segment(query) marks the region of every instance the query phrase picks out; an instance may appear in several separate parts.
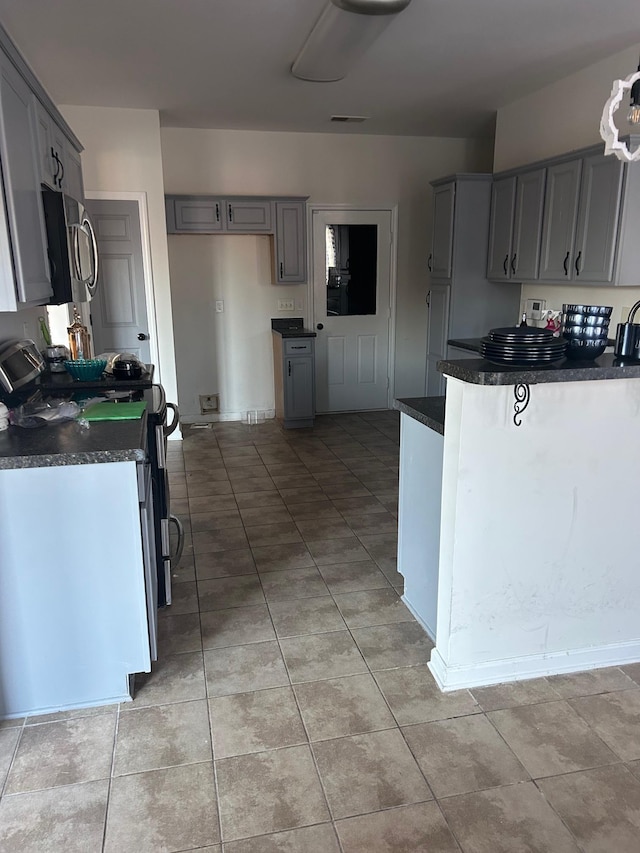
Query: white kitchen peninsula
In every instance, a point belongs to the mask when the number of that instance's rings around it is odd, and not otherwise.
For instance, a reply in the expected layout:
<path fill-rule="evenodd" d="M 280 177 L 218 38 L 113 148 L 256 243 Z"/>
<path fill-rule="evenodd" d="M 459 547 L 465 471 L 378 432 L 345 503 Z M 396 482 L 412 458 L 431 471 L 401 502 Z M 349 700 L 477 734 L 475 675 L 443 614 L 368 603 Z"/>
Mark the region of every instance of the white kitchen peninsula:
<path fill-rule="evenodd" d="M 499 367 L 481 359 L 440 362 L 440 368 L 447 378 L 446 411 L 442 397 L 396 401 L 401 414 L 401 445 L 398 567 L 405 578 L 405 602 L 435 641 L 430 667 L 441 689 L 450 690 L 640 661 L 640 563 L 634 543 L 638 524 L 637 488 L 640 481 L 640 364 L 620 366 L 611 355 L 604 355 L 594 362 L 566 361 L 541 368 Z"/>

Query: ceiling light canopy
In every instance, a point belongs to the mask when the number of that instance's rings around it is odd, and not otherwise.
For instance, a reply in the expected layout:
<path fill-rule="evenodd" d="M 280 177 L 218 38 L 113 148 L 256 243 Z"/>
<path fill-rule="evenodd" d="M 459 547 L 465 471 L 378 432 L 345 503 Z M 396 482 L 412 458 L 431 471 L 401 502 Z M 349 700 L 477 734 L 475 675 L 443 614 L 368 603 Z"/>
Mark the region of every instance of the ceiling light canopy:
<path fill-rule="evenodd" d="M 411 0 L 330 0 L 305 42 L 291 68 L 291 73 L 299 79 L 317 82 L 332 82 L 342 79 L 355 62 L 359 59 L 380 35 L 394 17 L 408 6 Z"/>

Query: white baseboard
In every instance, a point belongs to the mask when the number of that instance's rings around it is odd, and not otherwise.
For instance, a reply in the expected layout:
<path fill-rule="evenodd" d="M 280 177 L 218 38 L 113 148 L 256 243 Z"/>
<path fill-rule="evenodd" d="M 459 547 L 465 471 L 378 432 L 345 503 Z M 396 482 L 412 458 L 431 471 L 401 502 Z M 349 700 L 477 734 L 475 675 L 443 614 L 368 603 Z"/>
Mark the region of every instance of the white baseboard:
<path fill-rule="evenodd" d="M 640 661 L 640 639 L 630 642 L 590 648 L 516 658 L 509 658 L 476 664 L 457 666 L 448 666 L 436 648 L 432 652 L 430 661 L 428 665 L 440 689 L 445 692 L 461 689 L 529 679 L 551 675 L 577 672 L 613 666 L 619 666 Z"/>
<path fill-rule="evenodd" d="M 436 635 L 435 628 L 433 629 L 421 618 L 406 598 L 404 594 L 401 598 L 402 601 L 432 641 L 435 643 Z"/>
<path fill-rule="evenodd" d="M 181 415 L 181 423 L 188 425 L 194 423 L 207 423 L 230 422 L 235 421 L 246 422 L 247 412 L 227 412 L 204 415 L 196 414 L 191 414 Z M 260 411 L 260 414 L 264 414 L 265 421 L 275 418 L 275 410 L 271 409 L 269 410 Z"/>

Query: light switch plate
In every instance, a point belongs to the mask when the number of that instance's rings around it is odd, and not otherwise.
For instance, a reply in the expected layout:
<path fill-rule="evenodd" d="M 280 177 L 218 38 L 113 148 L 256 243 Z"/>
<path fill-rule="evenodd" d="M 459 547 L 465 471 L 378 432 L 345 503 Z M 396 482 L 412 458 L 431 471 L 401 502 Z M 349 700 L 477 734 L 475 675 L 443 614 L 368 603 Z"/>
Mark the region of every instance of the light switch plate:
<path fill-rule="evenodd" d="M 526 312 L 527 318 L 531 318 L 533 320 L 540 320 L 546 308 L 546 300 L 533 298 L 526 300 Z"/>
<path fill-rule="evenodd" d="M 279 299 L 277 302 L 277 306 L 278 310 L 283 311 L 294 311 L 294 299 Z"/>

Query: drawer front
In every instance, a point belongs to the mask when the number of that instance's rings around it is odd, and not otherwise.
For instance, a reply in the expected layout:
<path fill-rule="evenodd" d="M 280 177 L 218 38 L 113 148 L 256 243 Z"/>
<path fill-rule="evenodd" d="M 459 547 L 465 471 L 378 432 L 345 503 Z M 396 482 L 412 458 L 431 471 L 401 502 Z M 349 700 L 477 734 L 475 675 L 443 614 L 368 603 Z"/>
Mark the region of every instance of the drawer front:
<path fill-rule="evenodd" d="M 284 339 L 284 352 L 286 356 L 303 355 L 310 355 L 313 351 L 313 339 Z"/>

